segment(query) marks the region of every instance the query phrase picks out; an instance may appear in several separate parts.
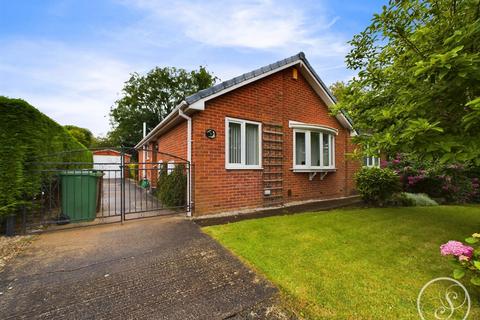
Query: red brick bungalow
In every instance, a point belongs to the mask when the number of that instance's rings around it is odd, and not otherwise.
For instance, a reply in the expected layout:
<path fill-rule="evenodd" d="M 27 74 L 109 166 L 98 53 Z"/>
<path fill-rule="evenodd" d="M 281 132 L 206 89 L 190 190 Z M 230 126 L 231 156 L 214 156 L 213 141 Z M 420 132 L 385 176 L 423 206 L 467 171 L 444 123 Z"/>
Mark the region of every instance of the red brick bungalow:
<path fill-rule="evenodd" d="M 351 136 L 355 134 L 350 120 L 342 112 L 333 117 L 329 112 L 329 107 L 335 104 L 335 99 L 302 53 L 293 56 L 208 88 L 186 98 L 159 124 L 136 145 L 140 159 L 153 158 L 150 154 L 142 155 L 142 148 L 155 149 L 187 159 L 192 165 L 190 188 L 192 203 L 192 215 L 197 216 L 238 212 L 306 201 L 341 198 L 354 194 L 353 174 L 360 165 L 358 161 L 348 160 L 345 154 L 353 151 Z M 165 162 L 173 159 L 154 159 Z"/>

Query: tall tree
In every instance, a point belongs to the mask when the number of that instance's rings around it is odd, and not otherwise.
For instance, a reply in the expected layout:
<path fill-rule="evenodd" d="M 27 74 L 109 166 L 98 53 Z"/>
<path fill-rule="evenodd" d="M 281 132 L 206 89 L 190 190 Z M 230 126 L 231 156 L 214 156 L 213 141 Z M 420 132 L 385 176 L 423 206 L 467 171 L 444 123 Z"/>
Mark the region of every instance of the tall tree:
<path fill-rule="evenodd" d="M 91 131 L 87 129 L 72 125 L 65 125 L 64 127 L 73 137 L 87 148 L 91 147 L 94 140 L 94 137 Z"/>
<path fill-rule="evenodd" d="M 125 84 L 123 90 L 123 97 L 115 102 L 115 106 L 111 110 L 110 116 L 113 129 L 108 135 L 111 142 L 118 145 L 122 144 L 128 146 L 133 146 L 142 139 L 143 122 L 147 122 L 147 130 L 151 130 L 173 110 L 175 106 L 179 103 L 187 96 L 213 85 L 217 79 L 203 67 L 193 71 L 188 71 L 171 67 L 160 68 L 156 67 L 145 75 L 141 75 L 137 73 L 132 74 L 130 78 Z"/>
<path fill-rule="evenodd" d="M 346 89 L 347 85 L 342 81 L 338 81 L 332 84 L 331 84 L 329 88 L 332 93 L 338 102 L 343 100 L 343 96 L 346 94 L 347 88 Z"/>
<path fill-rule="evenodd" d="M 357 76 L 349 82 L 338 107 L 346 110 L 353 119 L 357 129 L 367 134 L 361 135 L 356 139 L 364 145 L 368 145 L 371 153 L 378 149 L 388 153 L 408 152 L 422 159 L 444 162 L 464 162 L 473 161 L 480 166 L 480 66 L 480 0 L 411 0 L 395 1 L 391 0 L 380 14 L 375 14 L 370 26 L 351 40 L 352 49 L 346 58 L 347 67 L 358 72 Z"/>

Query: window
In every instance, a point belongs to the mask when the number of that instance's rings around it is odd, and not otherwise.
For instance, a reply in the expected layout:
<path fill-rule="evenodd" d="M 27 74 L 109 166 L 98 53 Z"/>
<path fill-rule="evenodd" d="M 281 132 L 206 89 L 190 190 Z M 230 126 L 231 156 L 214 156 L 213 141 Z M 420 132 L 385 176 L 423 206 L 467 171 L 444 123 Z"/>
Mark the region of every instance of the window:
<path fill-rule="evenodd" d="M 231 118 L 226 118 L 226 169 L 261 169 L 260 158 L 261 160 L 261 123 Z"/>
<path fill-rule="evenodd" d="M 294 129 L 294 169 L 300 169 L 304 170 L 315 169 L 335 169 L 334 148 L 334 135 L 335 134 L 317 130 Z"/>
<path fill-rule="evenodd" d="M 306 165 L 306 144 L 305 146 L 306 140 L 306 133 L 304 132 L 296 132 L 295 135 L 296 143 L 296 147 L 295 151 L 296 159 L 295 164 L 298 165 Z"/>
<path fill-rule="evenodd" d="M 369 167 L 380 167 L 380 159 L 379 157 L 371 156 L 367 156 L 369 157 L 364 157 L 364 166 Z"/>
<path fill-rule="evenodd" d="M 167 174 L 170 175 L 173 171 L 175 168 L 175 164 L 173 160 L 172 160 L 168 162 L 167 167 Z"/>

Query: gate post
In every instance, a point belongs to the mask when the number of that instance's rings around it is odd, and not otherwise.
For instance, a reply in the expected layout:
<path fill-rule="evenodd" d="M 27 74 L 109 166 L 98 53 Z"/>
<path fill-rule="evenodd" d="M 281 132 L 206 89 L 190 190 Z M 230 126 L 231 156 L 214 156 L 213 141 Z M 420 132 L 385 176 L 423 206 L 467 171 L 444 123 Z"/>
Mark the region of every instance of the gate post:
<path fill-rule="evenodd" d="M 125 152 L 123 144 L 121 147 L 121 163 L 120 167 L 121 171 L 121 177 L 120 175 L 121 181 L 120 204 L 121 221 L 122 225 L 125 220 Z"/>

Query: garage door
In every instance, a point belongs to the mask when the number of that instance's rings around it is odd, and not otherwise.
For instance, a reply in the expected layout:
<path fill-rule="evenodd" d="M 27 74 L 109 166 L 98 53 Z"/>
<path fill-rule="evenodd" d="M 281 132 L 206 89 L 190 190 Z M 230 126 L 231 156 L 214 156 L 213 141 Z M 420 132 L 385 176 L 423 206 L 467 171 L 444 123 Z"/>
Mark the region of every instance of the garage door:
<path fill-rule="evenodd" d="M 94 162 L 94 166 L 93 166 L 95 170 L 100 170 L 104 172 L 104 179 L 116 179 L 114 178 L 121 179 L 121 172 L 120 168 L 121 162 L 121 157 L 119 156 L 97 155 L 93 155 Z"/>

